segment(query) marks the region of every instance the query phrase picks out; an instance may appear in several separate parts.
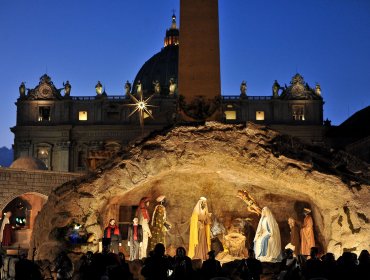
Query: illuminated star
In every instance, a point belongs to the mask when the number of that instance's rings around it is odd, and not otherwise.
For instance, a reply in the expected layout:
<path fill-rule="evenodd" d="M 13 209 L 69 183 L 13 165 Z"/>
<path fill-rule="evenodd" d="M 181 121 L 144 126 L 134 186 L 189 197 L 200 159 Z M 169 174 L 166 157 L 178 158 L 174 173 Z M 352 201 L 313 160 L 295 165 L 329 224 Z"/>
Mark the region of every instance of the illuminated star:
<path fill-rule="evenodd" d="M 148 104 L 153 97 L 155 95 L 152 95 L 146 99 L 144 99 L 142 93 L 139 93 L 139 98 L 137 98 L 133 95 L 129 93 L 128 94 L 129 96 L 134 103 L 132 104 L 127 104 L 127 106 L 131 106 L 135 108 L 134 109 L 130 114 L 129 117 L 130 117 L 137 112 L 138 112 L 139 115 L 140 125 L 142 129 L 144 125 L 144 114 L 145 114 L 149 115 L 153 120 L 154 118 L 152 114 L 148 108 L 151 107 L 156 107 L 156 106 Z"/>

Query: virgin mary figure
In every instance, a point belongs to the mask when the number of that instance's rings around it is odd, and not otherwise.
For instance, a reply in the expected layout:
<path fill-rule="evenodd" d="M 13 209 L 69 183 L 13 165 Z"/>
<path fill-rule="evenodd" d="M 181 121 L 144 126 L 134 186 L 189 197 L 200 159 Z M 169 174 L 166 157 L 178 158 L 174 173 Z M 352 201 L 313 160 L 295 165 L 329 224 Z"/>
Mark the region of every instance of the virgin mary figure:
<path fill-rule="evenodd" d="M 275 262 L 279 261 L 281 250 L 281 244 L 280 233 L 278 225 L 271 211 L 268 207 L 264 207 L 262 210 L 261 218 L 259 222 L 254 240 L 254 248 L 255 254 L 257 259 L 263 262 Z"/>
<path fill-rule="evenodd" d="M 211 214 L 208 212 L 207 201 L 205 197 L 201 197 L 194 208 L 191 218 L 190 225 L 190 229 L 189 246 L 188 255 L 190 258 L 203 260 L 203 261 L 207 259 L 207 254 L 210 250 L 211 246 L 210 229 L 210 225 L 211 221 L 210 218 Z"/>

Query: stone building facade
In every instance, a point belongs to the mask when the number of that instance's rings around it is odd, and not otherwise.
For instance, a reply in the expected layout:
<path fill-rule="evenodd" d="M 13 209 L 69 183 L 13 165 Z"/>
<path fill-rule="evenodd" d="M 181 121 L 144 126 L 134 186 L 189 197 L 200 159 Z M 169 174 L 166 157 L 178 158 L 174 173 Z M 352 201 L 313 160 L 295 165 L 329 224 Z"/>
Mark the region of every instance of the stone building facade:
<path fill-rule="evenodd" d="M 28 157 L 22 157 L 12 163 L 11 168 L 0 168 L 0 209 L 4 212 L 8 211 L 12 212 L 11 222 L 14 228 L 14 240 L 13 248 L 28 248 L 31 235 L 36 217 L 48 198 L 54 188 L 81 176 L 79 173 L 74 173 L 47 171 L 42 161 Z"/>
<path fill-rule="evenodd" d="M 26 95 L 19 98 L 17 102 L 17 125 L 11 129 L 15 136 L 14 147 L 16 159 L 22 156 L 30 156 L 38 158 L 44 161 L 49 170 L 69 172 L 79 172 L 85 170 L 89 167 L 93 169 L 103 160 L 107 158 L 134 139 L 145 133 L 163 128 L 181 121 L 177 113 L 178 103 L 178 95 L 156 95 L 151 99 L 153 119 L 145 115 L 145 125 L 141 128 L 137 115 L 129 116 L 133 109 L 128 105 L 133 103 L 127 95 L 111 96 L 104 92 L 95 96 L 77 96 L 61 95 L 48 76 L 44 75 L 40 78 L 40 83 Z M 250 96 L 242 94 L 237 96 L 222 96 L 221 105 L 224 123 L 244 123 L 250 121 L 268 125 L 282 132 L 296 136 L 308 142 L 320 142 L 322 138 L 323 100 L 314 90 L 305 85 L 302 77 L 298 74 L 293 77 L 290 87 L 280 88 L 281 93 L 276 96 Z"/>
<path fill-rule="evenodd" d="M 173 15 L 171 27 L 166 32 L 164 48 L 145 63 L 138 73 L 132 86 L 128 81 L 125 86 L 126 92 L 119 95 L 111 95 L 105 92 L 100 81 L 96 84 L 94 96 L 71 96 L 72 87 L 68 81 L 58 88 L 47 74 L 41 77 L 38 85 L 31 89 L 26 89 L 23 82 L 19 88 L 20 96 L 17 101 L 17 124 L 10 130 L 15 134 L 14 145 L 15 159 L 24 156 L 29 156 L 41 159 L 49 170 L 67 172 L 78 172 L 94 169 L 103 161 L 134 139 L 140 136 L 184 121 L 184 114 L 179 114 L 180 110 L 193 119 L 201 121 L 213 108 L 221 113 L 221 121 L 225 123 L 245 123 L 250 121 L 271 126 L 281 132 L 296 136 L 309 143 L 321 143 L 323 136 L 323 102 L 320 86 L 310 87 L 298 73 L 293 77 L 289 85 L 281 86 L 276 80 L 272 86 L 272 91 L 262 96 L 249 96 L 247 88 L 247 84 L 243 82 L 240 87 L 240 92 L 233 96 L 222 96 L 209 106 L 202 99 L 187 105 L 183 103 L 184 97 L 177 89 L 179 54 L 179 31 L 176 24 L 176 17 Z M 138 114 L 130 115 L 134 109 L 132 95 L 138 98 L 142 96 L 143 100 L 150 99 L 150 114 L 143 114 L 144 126 L 140 125 Z"/>

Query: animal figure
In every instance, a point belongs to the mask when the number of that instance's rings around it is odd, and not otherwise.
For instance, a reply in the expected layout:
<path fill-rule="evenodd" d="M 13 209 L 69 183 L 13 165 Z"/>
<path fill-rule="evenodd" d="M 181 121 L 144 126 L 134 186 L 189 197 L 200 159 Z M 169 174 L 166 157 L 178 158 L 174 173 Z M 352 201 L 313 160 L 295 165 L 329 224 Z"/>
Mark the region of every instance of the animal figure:
<path fill-rule="evenodd" d="M 226 230 L 223 224 L 213 215 L 212 218 L 212 225 L 210 231 L 211 229 L 211 237 L 213 238 L 217 236 L 222 234 L 223 236 L 226 232 Z"/>

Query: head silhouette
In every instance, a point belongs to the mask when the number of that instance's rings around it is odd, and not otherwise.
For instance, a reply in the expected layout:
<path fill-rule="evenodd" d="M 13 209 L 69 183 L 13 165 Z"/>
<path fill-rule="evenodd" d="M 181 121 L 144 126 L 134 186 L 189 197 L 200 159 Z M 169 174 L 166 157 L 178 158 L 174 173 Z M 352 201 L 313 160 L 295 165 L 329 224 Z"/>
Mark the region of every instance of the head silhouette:
<path fill-rule="evenodd" d="M 164 256 L 165 252 L 165 246 L 161 243 L 159 243 L 155 245 L 154 251 L 154 255 L 158 257 L 160 257 Z"/>
<path fill-rule="evenodd" d="M 176 256 L 181 257 L 187 256 L 186 255 L 186 251 L 184 247 L 178 247 L 176 250 Z"/>

